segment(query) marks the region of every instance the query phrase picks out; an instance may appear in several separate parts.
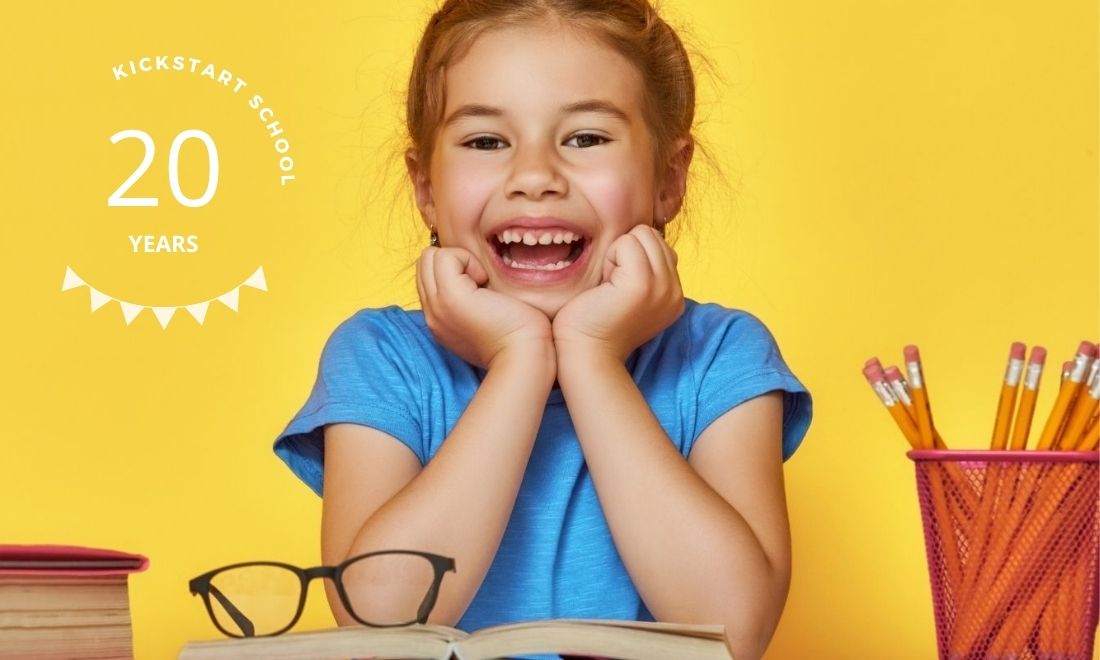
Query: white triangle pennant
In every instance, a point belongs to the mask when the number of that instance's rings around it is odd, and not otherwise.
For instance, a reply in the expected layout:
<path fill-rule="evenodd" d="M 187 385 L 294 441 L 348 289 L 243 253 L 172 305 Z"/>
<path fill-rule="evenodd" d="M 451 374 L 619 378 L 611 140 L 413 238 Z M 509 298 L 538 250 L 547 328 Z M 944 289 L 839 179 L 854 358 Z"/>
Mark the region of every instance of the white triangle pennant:
<path fill-rule="evenodd" d="M 217 300 L 228 306 L 234 311 L 238 311 L 239 293 L 239 286 L 218 297 Z"/>
<path fill-rule="evenodd" d="M 126 324 L 129 325 L 132 321 L 144 308 L 143 306 L 119 300 L 119 302 L 123 312 Z"/>
<path fill-rule="evenodd" d="M 204 324 L 204 319 L 209 305 L 209 301 L 205 301 L 200 303 L 186 306 L 185 309 L 197 320 L 200 325 Z"/>
<path fill-rule="evenodd" d="M 152 311 L 160 323 L 163 329 L 165 329 L 176 311 L 177 307 L 151 307 Z"/>
<path fill-rule="evenodd" d="M 265 277 L 263 272 L 263 268 L 261 265 L 251 277 L 241 286 L 247 286 L 261 290 L 267 291 L 267 287 Z"/>
<path fill-rule="evenodd" d="M 62 288 L 62 291 L 66 291 L 70 289 L 85 285 L 84 281 L 72 271 L 71 267 L 67 266 L 66 268 L 66 272 Z"/>
<path fill-rule="evenodd" d="M 62 288 L 65 291 L 82 286 L 89 286 L 91 312 L 94 312 L 110 301 L 119 301 L 127 326 L 147 307 L 141 305 L 116 299 L 94 288 L 75 273 L 71 267 L 67 266 Z M 176 311 L 183 307 L 203 326 L 211 300 L 184 306 L 160 307 L 150 307 L 162 328 L 166 329 Z M 264 291 L 268 290 L 263 268 L 261 265 L 244 283 L 215 298 L 235 312 L 239 311 L 240 288 L 246 286 Z"/>
<path fill-rule="evenodd" d="M 89 285 L 90 293 L 91 310 L 93 312 L 97 310 L 112 299 L 111 297 L 97 290 Z"/>

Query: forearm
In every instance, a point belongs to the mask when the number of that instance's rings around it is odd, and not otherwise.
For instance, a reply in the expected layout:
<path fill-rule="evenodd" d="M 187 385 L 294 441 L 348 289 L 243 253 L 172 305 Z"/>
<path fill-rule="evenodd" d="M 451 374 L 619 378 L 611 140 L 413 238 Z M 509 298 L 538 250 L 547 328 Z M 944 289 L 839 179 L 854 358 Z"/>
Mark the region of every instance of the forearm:
<path fill-rule="evenodd" d="M 364 523 L 349 549 L 348 556 L 384 549 L 416 549 L 455 558 L 456 571 L 444 578 L 430 621 L 453 626 L 466 610 L 485 577 L 507 525 L 540 424 L 554 376 L 553 355 L 505 354 L 496 360 L 461 417 L 441 447 L 420 473 Z"/>
<path fill-rule="evenodd" d="M 726 624 L 729 639 L 739 658 L 759 656 L 770 639 L 787 594 L 785 571 L 776 571 L 747 521 L 694 471 L 669 439 L 623 365 L 612 359 L 592 355 L 559 362 L 559 382 L 616 545 L 642 598 L 656 618 L 665 621 Z"/>

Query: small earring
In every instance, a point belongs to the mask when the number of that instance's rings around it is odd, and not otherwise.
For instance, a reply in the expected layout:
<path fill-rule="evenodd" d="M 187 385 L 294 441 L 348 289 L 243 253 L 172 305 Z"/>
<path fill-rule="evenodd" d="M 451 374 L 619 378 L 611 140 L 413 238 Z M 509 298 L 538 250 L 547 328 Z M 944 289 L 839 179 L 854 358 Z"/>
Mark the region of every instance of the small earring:
<path fill-rule="evenodd" d="M 439 247 L 440 244 L 438 235 L 434 228 L 434 223 L 430 230 L 430 245 L 434 247 Z"/>

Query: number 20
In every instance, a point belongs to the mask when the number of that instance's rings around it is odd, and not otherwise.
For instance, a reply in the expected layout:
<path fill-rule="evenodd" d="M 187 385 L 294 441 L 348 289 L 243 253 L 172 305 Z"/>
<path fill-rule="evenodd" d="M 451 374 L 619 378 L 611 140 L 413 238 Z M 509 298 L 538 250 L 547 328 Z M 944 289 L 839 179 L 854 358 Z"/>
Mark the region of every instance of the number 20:
<path fill-rule="evenodd" d="M 173 195 L 178 202 L 187 207 L 196 208 L 206 205 L 212 198 L 216 190 L 219 176 L 219 164 L 216 146 L 210 135 L 200 129 L 187 129 L 178 134 L 170 147 L 168 170 L 169 183 Z M 196 199 L 189 198 L 182 191 L 179 181 L 179 152 L 183 143 L 189 138 L 198 138 L 206 147 L 209 162 L 207 187 L 202 196 Z M 145 146 L 145 155 L 140 165 L 119 187 L 108 199 L 108 206 L 137 207 L 158 206 L 159 201 L 157 197 L 127 198 L 122 196 L 146 171 L 151 164 L 154 157 L 155 147 L 152 137 L 146 132 L 135 129 L 125 129 L 111 136 L 110 141 L 115 144 L 124 139 L 131 138 L 139 139 Z"/>

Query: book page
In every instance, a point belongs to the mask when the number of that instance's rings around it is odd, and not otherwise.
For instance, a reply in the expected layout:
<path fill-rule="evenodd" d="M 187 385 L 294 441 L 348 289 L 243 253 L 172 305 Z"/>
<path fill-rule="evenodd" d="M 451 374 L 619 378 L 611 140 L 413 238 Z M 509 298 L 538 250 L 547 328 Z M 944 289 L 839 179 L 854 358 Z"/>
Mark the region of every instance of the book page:
<path fill-rule="evenodd" d="M 584 619 L 554 619 L 550 620 L 531 621 L 495 626 L 476 631 L 470 635 L 480 637 L 518 629 L 537 628 L 551 624 L 555 626 L 564 625 L 574 626 L 623 628 L 638 630 L 643 630 L 710 639 L 724 639 L 726 626 L 719 624 L 691 624 L 622 620 Z"/>
<path fill-rule="evenodd" d="M 255 658 L 271 660 L 342 658 L 374 656 L 382 658 L 440 658 L 448 655 L 452 640 L 460 640 L 468 637 L 466 632 L 440 625 L 424 624 L 398 628 L 373 628 L 365 626 L 349 626 L 320 630 L 291 633 L 269 637 L 199 641 L 189 642 L 180 653 L 179 660 L 241 660 Z"/>
<path fill-rule="evenodd" d="M 586 655 L 637 660 L 732 660 L 732 654 L 725 640 L 724 626 L 672 624 L 655 624 L 651 622 L 617 622 L 582 620 L 549 620 L 493 627 L 476 632 L 468 639 L 454 645 L 456 655 L 462 660 L 477 660 L 515 655 L 552 653 Z"/>

